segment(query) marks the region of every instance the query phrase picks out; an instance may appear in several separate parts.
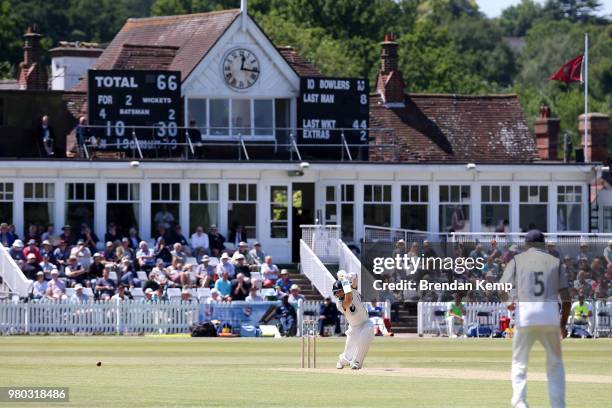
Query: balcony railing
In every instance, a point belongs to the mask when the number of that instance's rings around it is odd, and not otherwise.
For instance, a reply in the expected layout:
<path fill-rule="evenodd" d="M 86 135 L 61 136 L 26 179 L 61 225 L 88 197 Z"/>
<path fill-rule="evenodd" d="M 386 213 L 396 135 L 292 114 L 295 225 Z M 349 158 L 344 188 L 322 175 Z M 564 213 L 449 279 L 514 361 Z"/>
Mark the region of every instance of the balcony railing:
<path fill-rule="evenodd" d="M 309 129 L 301 128 L 245 129 L 249 134 L 241 134 L 237 128 L 212 128 L 153 126 L 136 126 L 116 128 L 89 125 L 77 128 L 78 157 L 89 159 L 104 157 L 111 153 L 123 158 L 144 159 L 188 159 L 213 160 L 217 158 L 231 156 L 240 160 L 251 160 L 264 159 L 298 161 L 305 159 L 314 160 L 367 161 L 373 156 L 395 161 L 398 154 L 397 143 L 394 130 L 389 128 L 366 128 L 362 129 L 346 128 Z"/>

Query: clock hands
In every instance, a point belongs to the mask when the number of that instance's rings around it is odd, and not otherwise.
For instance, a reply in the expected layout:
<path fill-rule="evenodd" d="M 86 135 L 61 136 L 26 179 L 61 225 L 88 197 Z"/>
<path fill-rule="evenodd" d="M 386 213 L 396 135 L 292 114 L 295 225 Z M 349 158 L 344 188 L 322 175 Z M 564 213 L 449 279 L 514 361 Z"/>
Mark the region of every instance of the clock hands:
<path fill-rule="evenodd" d="M 241 68 L 242 71 L 252 72 L 257 73 L 259 73 L 259 70 L 257 69 Z"/>

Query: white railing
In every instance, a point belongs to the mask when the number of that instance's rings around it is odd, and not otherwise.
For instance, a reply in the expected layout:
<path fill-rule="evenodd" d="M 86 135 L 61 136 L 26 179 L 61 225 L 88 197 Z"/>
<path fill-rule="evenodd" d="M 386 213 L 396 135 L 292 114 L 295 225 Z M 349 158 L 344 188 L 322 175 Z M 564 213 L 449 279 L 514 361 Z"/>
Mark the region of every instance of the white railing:
<path fill-rule="evenodd" d="M 319 258 L 303 239 L 300 242 L 300 263 L 303 274 L 310 280 L 312 284 L 319 292 L 324 297 L 331 297 L 333 294 L 333 286 L 335 279 Z M 337 248 L 337 244 L 332 246 Z"/>
<path fill-rule="evenodd" d="M 440 317 L 436 315 L 436 311 L 441 311 L 446 312 L 449 302 L 419 302 L 417 309 L 418 314 L 417 327 L 417 332 L 419 336 L 426 334 L 431 334 L 438 333 L 440 328 Z M 497 327 L 500 317 L 509 315 L 507 308 L 503 303 L 490 303 L 476 302 L 474 303 L 465 303 L 466 315 L 466 323 L 468 326 L 472 324 L 478 323 L 477 312 L 490 312 L 494 328 Z"/>
<path fill-rule="evenodd" d="M 0 245 L 0 276 L 12 292 L 23 297 L 27 296 L 30 287 L 33 281 L 27 279 L 21 270 L 17 265 L 3 245 Z"/>
<path fill-rule="evenodd" d="M 339 239 L 335 242 L 338 246 L 338 257 L 339 269 L 343 270 L 348 273 L 355 274 L 358 278 L 358 291 L 361 292 L 361 286 L 362 282 L 361 275 L 361 262 L 353 252 L 348 247 L 342 240 Z"/>
<path fill-rule="evenodd" d="M 336 245 L 336 241 L 341 238 L 341 230 L 339 225 L 301 225 L 302 233 L 302 239 L 312 250 L 319 258 L 323 262 L 337 262 L 338 256 L 338 246 Z"/>

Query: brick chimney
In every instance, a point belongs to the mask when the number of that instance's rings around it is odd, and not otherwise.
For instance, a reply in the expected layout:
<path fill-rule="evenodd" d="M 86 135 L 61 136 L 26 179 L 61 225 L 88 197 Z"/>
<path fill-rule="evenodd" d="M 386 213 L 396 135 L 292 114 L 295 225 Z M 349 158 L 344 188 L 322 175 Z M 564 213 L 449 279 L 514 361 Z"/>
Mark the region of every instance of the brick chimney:
<path fill-rule="evenodd" d="M 19 71 L 18 78 L 20 89 L 29 90 L 44 90 L 48 89 L 48 80 L 47 71 L 40 61 L 41 53 L 40 40 L 42 35 L 37 32 L 39 28 L 35 25 L 28 28 L 24 36 L 24 60 L 19 65 Z"/>
<path fill-rule="evenodd" d="M 560 120 L 557 118 L 550 118 L 550 108 L 545 105 L 541 105 L 539 111 L 539 116 L 534 123 L 534 129 L 536 137 L 536 144 L 539 158 L 542 160 L 558 160 L 558 136 L 560 128 Z"/>
<path fill-rule="evenodd" d="M 394 35 L 386 34 L 384 40 L 381 44 L 381 68 L 377 78 L 376 90 L 381 96 L 386 104 L 400 105 L 404 105 L 404 91 L 405 85 L 401 73 L 398 68 L 398 56 L 397 51 L 398 45 L 395 41 Z"/>
<path fill-rule="evenodd" d="M 584 122 L 584 114 L 579 115 L 579 132 L 581 136 L 581 143 L 585 152 L 585 158 L 591 162 L 599 162 L 608 163 L 608 157 L 607 146 L 608 142 L 609 120 L 610 119 L 609 115 L 601 113 L 589 113 L 587 116 L 587 125 L 589 140 L 589 145 L 585 147 Z"/>

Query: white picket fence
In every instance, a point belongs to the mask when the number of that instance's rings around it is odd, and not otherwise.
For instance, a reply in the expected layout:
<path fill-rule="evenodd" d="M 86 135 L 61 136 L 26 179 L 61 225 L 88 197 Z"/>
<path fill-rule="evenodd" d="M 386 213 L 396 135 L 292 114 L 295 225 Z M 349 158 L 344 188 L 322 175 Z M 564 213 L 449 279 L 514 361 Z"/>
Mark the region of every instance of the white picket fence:
<path fill-rule="evenodd" d="M 419 336 L 426 334 L 439 334 L 441 326 L 445 326 L 445 317 L 441 315 L 441 312 L 447 312 L 448 302 L 419 302 L 417 309 L 418 314 L 417 327 L 417 332 Z M 475 302 L 473 303 L 465 303 L 466 315 L 466 321 L 468 326 L 472 324 L 480 323 L 478 316 L 478 312 L 486 312 L 490 313 L 490 322 L 493 322 L 493 326 L 496 327 L 500 317 L 505 316 L 509 316 L 507 308 L 503 303 L 489 303 Z"/>

